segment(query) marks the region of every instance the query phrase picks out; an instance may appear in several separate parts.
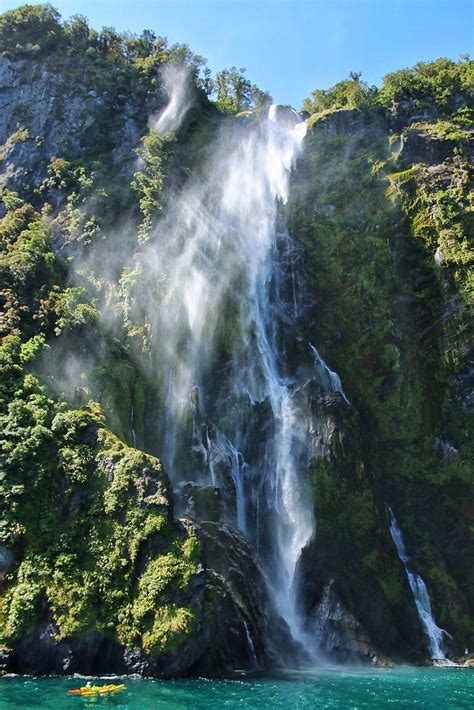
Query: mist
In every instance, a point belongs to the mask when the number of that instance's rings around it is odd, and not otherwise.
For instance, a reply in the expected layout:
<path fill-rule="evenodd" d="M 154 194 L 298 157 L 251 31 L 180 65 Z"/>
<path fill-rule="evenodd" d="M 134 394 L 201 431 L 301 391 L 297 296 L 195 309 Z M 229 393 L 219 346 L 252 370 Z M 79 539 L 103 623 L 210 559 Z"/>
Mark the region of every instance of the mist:
<path fill-rule="evenodd" d="M 295 572 L 301 552 L 315 533 L 314 519 L 304 475 L 314 429 L 307 391 L 308 371 L 318 376 L 309 342 L 307 367 L 295 374 L 278 347 L 280 337 L 295 338 L 292 323 L 298 311 L 296 291 L 289 304 L 284 293 L 294 247 L 286 226 L 285 207 L 288 199 L 290 174 L 303 147 L 306 125 L 293 110 L 272 106 L 267 115 L 224 122 L 209 147 L 208 158 L 183 186 L 173 188 L 167 198 L 165 213 L 153 228 L 146 243 L 138 244 L 136 229 L 126 222 L 117 232 L 117 248 L 112 251 L 99 242 L 77 269 L 106 285 L 101 306 L 103 328 L 113 335 L 127 322 L 147 332 L 147 348 L 130 347 L 129 354 L 161 395 L 160 407 L 156 414 L 156 440 L 159 444 L 159 454 L 175 488 L 188 479 L 201 486 L 213 486 L 221 489 L 226 520 L 238 526 L 261 558 L 279 612 L 288 623 L 294 636 L 308 645 L 298 605 Z M 169 103 L 150 123 L 159 132 L 177 131 L 193 101 L 188 72 L 172 65 L 163 72 Z M 334 372 L 328 387 L 341 387 Z M 134 414 L 132 401 L 130 419 L 132 429 Z"/>
<path fill-rule="evenodd" d="M 151 117 L 149 121 L 150 127 L 155 129 L 160 134 L 164 134 L 170 132 L 176 132 L 179 128 L 194 100 L 194 87 L 192 81 L 191 69 L 188 66 L 176 64 L 168 64 L 161 70 L 160 74 L 165 94 L 168 100 L 168 102 L 163 110 L 156 116 Z"/>

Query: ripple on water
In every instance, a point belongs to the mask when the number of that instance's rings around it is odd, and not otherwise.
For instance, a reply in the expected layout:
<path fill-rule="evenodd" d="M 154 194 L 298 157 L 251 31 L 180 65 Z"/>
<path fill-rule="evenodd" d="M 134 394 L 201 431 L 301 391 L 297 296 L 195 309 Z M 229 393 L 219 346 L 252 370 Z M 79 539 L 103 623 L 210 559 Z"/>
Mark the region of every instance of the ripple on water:
<path fill-rule="evenodd" d="M 73 709 L 88 710 L 104 708 L 111 710 L 211 710 L 215 709 L 262 710 L 266 708 L 273 710 L 382 710 L 386 708 L 412 708 L 427 710 L 474 710 L 474 674 L 472 670 L 459 668 L 397 668 L 393 669 L 347 670 L 323 670 L 311 672 L 283 672 L 267 677 L 248 677 L 230 680 L 195 679 L 163 681 L 153 679 L 125 678 L 126 690 L 113 696 L 90 698 L 67 696 L 66 691 L 81 684 L 82 679 L 76 677 L 62 678 L 3 677 L 0 681 L 0 710 L 64 710 Z"/>

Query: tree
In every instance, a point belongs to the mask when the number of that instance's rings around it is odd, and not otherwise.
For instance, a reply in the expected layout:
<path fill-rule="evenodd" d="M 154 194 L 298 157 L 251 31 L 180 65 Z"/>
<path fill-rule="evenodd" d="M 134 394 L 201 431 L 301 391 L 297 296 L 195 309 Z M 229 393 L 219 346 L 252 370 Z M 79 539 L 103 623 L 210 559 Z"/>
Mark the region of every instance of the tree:
<path fill-rule="evenodd" d="M 98 37 L 98 48 L 107 58 L 115 61 L 119 61 L 123 58 L 124 50 L 123 37 L 112 27 L 103 27 Z"/>
<path fill-rule="evenodd" d="M 74 48 L 79 49 L 84 49 L 97 44 L 98 37 L 98 33 L 90 28 L 87 19 L 82 15 L 78 14 L 71 17 L 70 20 L 64 23 L 64 30 L 68 39 Z"/>
<path fill-rule="evenodd" d="M 0 16 L 0 51 L 7 51 L 16 52 L 28 46 L 39 46 L 41 50 L 50 50 L 56 47 L 64 37 L 64 31 L 60 21 L 60 13 L 49 4 L 41 5 L 24 5 L 14 10 L 7 11 Z"/>
<path fill-rule="evenodd" d="M 377 91 L 376 87 L 371 87 L 366 83 L 362 81 L 360 72 L 350 72 L 349 78 L 338 83 L 334 86 L 326 90 L 318 89 L 312 92 L 312 98 L 305 99 L 303 109 L 312 114 L 325 110 L 334 110 L 343 108 L 352 109 L 363 109 L 375 105 L 375 99 L 377 95 Z"/>
<path fill-rule="evenodd" d="M 419 62 L 413 67 L 385 75 L 379 94 L 379 101 L 385 108 L 391 108 L 402 101 L 413 101 L 417 107 L 434 106 L 441 115 L 448 115 L 456 109 L 460 100 L 468 106 L 473 104 L 474 96 L 474 62 L 470 60 L 469 55 L 464 55 L 458 63 L 446 58 L 440 58 L 432 62 Z"/>
<path fill-rule="evenodd" d="M 161 136 L 154 130 L 149 133 L 143 140 L 143 147 L 136 151 L 144 164 L 144 169 L 140 172 L 135 173 L 132 187 L 139 195 L 140 210 L 144 218 L 139 230 L 140 241 L 145 241 L 149 234 L 154 217 L 158 216 L 163 210 L 163 197 L 166 181 L 166 169 L 172 157 L 175 139 L 172 133 Z"/>
<path fill-rule="evenodd" d="M 205 92 L 207 96 L 209 96 L 214 93 L 216 87 L 216 83 L 212 77 L 212 73 L 209 67 L 205 67 L 203 73 L 203 77 L 200 82 L 202 88 Z"/>
<path fill-rule="evenodd" d="M 256 85 L 252 85 L 250 81 L 244 76 L 246 70 L 242 68 L 238 71 L 235 66 L 228 69 L 224 69 L 217 73 L 213 89 L 217 93 L 216 104 L 221 111 L 228 113 L 237 113 L 244 110 L 262 107 L 271 103 L 271 97 L 268 92 L 260 90 Z"/>

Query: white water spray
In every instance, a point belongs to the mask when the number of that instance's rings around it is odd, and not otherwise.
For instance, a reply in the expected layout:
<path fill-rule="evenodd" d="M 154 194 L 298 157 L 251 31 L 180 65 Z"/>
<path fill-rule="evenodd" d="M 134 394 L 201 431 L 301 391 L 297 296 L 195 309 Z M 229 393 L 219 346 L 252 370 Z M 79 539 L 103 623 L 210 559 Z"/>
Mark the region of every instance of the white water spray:
<path fill-rule="evenodd" d="M 158 133 L 163 134 L 172 131 L 176 131 L 180 125 L 192 103 L 192 95 L 190 91 L 190 71 L 188 67 L 175 64 L 167 64 L 161 72 L 161 75 L 165 91 L 168 98 L 168 103 L 159 115 L 151 121 L 152 126 Z"/>
<path fill-rule="evenodd" d="M 421 576 L 410 570 L 409 564 L 410 559 L 407 554 L 401 531 L 399 527 L 393 511 L 389 509 L 391 522 L 390 529 L 391 535 L 397 549 L 399 557 L 405 568 L 410 587 L 414 597 L 419 617 L 423 628 L 427 638 L 430 654 L 432 659 L 445 659 L 445 654 L 443 646 L 443 639 L 445 635 L 449 636 L 448 632 L 438 627 L 433 616 L 428 593 L 426 585 Z"/>
<path fill-rule="evenodd" d="M 260 554 L 280 613 L 286 619 L 295 637 L 304 638 L 295 598 L 294 577 L 301 551 L 313 536 L 314 526 L 311 498 L 306 490 L 303 475 L 308 455 L 309 417 L 295 393 L 302 384 L 291 377 L 278 345 L 285 318 L 281 287 L 283 276 L 279 258 L 289 241 L 282 215 L 288 197 L 290 172 L 303 143 L 306 127 L 292 112 L 272 106 L 266 119 L 228 124 L 201 176 L 177 196 L 166 217 L 159 223 L 150 248 L 140 256 L 150 275 L 150 283 L 166 284 L 157 298 L 150 295 L 148 314 L 162 391 L 167 393 L 161 435 L 164 462 L 176 484 L 186 475 L 202 483 L 225 487 L 231 479 L 234 492 L 237 524 Z M 184 472 L 191 450 L 200 454 L 204 469 Z"/>

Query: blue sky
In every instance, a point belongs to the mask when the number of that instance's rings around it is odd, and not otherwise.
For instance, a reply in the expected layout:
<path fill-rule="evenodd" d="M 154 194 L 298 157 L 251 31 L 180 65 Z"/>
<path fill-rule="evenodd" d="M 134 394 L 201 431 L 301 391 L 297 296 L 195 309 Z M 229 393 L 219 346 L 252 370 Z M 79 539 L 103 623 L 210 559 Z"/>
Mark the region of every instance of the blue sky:
<path fill-rule="evenodd" d="M 275 101 L 300 107 L 304 98 L 315 88 L 326 88 L 347 77 L 350 71 L 361 71 L 363 78 L 371 84 L 379 84 L 384 73 L 411 65 L 420 60 L 431 60 L 441 56 L 457 59 L 461 53 L 472 52 L 474 41 L 474 0 L 56 0 L 51 2 L 65 18 L 78 13 L 88 16 L 91 26 L 99 29 L 105 25 L 139 33 L 146 27 L 176 42 L 187 43 L 193 51 L 206 57 L 213 72 L 228 66 L 246 67 L 248 77 L 255 83 L 272 94 Z M 0 10 L 16 8 L 23 3 L 0 0 Z"/>

